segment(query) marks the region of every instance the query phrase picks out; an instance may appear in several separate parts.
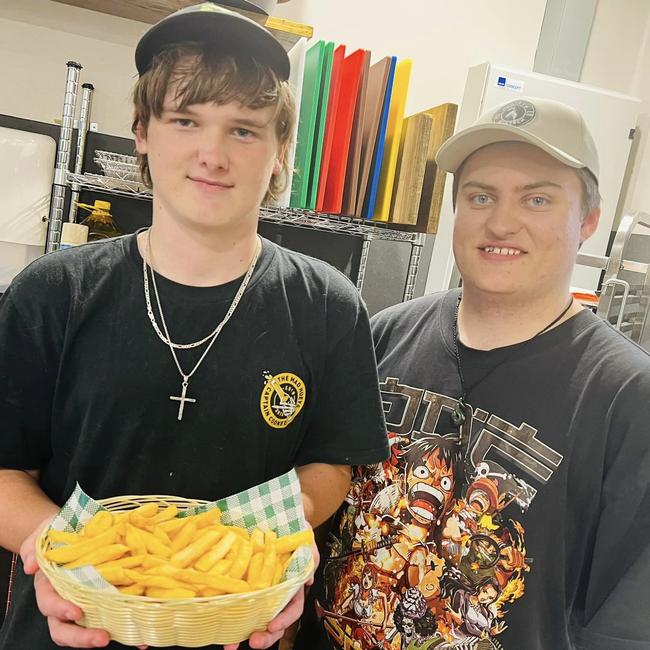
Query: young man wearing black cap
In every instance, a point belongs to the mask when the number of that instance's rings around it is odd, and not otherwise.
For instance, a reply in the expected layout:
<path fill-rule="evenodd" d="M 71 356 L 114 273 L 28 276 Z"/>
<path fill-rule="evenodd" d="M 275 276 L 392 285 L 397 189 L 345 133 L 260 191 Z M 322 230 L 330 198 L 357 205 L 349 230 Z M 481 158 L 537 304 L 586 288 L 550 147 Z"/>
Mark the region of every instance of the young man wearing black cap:
<path fill-rule="evenodd" d="M 598 155 L 582 117 L 569 106 L 543 99 L 523 98 L 493 109 L 445 143 L 436 157 L 440 167 L 454 174 L 455 226 L 453 244 L 463 287 L 394 306 L 373 318 L 372 325 L 392 454 L 389 462 L 358 470 L 337 527 L 331 556 L 322 560 L 324 580 L 317 592 L 318 632 L 306 624 L 296 649 L 322 648 L 564 650 L 637 650 L 650 649 L 650 444 L 646 429 L 650 420 L 650 355 L 572 299 L 569 286 L 578 248 L 595 230 L 599 220 Z"/>
<path fill-rule="evenodd" d="M 153 186 L 153 226 L 142 233 L 46 255 L 18 276 L 0 302 L 0 493 L 0 544 L 21 554 L 28 577 L 18 571 L 11 610 L 0 634 L 1 650 L 43 650 L 56 647 L 120 647 L 103 632 L 76 626 L 81 610 L 57 596 L 34 562 L 35 530 L 65 502 L 77 482 L 95 499 L 124 494 L 173 494 L 212 501 L 255 485 L 297 467 L 308 520 L 315 527 L 338 508 L 349 486 L 351 464 L 381 461 L 388 453 L 367 313 L 354 286 L 328 265 L 261 240 L 256 233 L 260 202 L 278 192 L 287 171 L 284 155 L 295 117 L 288 83 L 289 61 L 281 46 L 260 25 L 209 3 L 180 11 L 151 28 L 137 47 L 134 134 L 144 176 Z M 269 648 L 302 612 L 302 590 L 266 630 L 250 638 L 250 647 Z"/>

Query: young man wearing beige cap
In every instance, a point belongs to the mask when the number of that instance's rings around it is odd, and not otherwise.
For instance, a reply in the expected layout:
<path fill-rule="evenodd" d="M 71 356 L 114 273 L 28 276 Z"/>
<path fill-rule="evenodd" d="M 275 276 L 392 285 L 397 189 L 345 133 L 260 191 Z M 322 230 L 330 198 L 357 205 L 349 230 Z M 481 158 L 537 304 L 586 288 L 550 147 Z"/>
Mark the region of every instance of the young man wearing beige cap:
<path fill-rule="evenodd" d="M 327 264 L 280 248 L 256 235 L 260 202 L 281 190 L 285 156 L 296 117 L 288 83 L 289 63 L 286 53 L 265 28 L 209 2 L 179 11 L 151 28 L 137 45 L 134 134 L 144 176 L 153 186 L 153 226 L 144 232 L 46 255 L 17 276 L 0 305 L 0 544 L 21 554 L 26 573 L 18 569 L 12 605 L 0 634 L 1 650 L 48 650 L 59 646 L 120 648 L 104 631 L 79 627 L 80 609 L 58 597 L 34 562 L 34 532 L 64 504 L 77 482 L 95 499 L 128 494 L 168 494 L 212 501 L 245 490 L 297 467 L 307 518 L 314 527 L 329 517 L 342 502 L 350 482 L 350 464 L 383 461 L 388 451 L 367 314 L 354 285 Z M 252 648 L 270 648 L 302 612 L 302 589 L 280 615 L 248 641 Z"/>
<path fill-rule="evenodd" d="M 578 247 L 595 231 L 599 219 L 598 154 L 582 117 L 572 108 L 553 101 L 524 97 L 488 111 L 472 126 L 453 136 L 438 152 L 438 166 L 454 174 L 455 225 L 453 243 L 463 287 L 392 307 L 373 318 L 372 325 L 392 455 L 389 462 L 359 469 L 336 528 L 330 557 L 322 561 L 324 579 L 315 591 L 318 628 L 305 624 L 298 649 L 322 648 L 564 650 L 650 650 L 650 437 L 650 356 L 570 297 L 570 281 Z"/>

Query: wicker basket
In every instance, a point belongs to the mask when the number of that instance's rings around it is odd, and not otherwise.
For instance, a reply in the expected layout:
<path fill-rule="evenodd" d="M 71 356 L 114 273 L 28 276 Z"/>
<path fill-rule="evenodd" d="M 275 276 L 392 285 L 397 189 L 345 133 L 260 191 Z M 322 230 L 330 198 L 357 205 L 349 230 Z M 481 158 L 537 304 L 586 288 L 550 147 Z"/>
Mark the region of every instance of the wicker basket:
<path fill-rule="evenodd" d="M 78 623 L 85 627 L 107 630 L 113 640 L 125 645 L 148 645 L 154 647 L 172 646 L 199 647 L 214 644 L 236 643 L 248 639 L 254 631 L 263 630 L 276 614 L 282 610 L 313 572 L 313 562 L 300 574 L 269 588 L 248 593 L 169 601 L 140 596 L 129 596 L 119 592 L 95 590 L 81 585 L 72 579 L 56 565 L 45 559 L 44 553 L 50 546 L 46 528 L 37 539 L 36 555 L 39 566 L 61 597 L 79 606 L 85 615 Z M 106 509 L 113 512 L 123 512 L 151 502 L 164 506 L 175 505 L 182 510 L 202 505 L 207 502 L 167 496 L 126 496 L 97 501 Z"/>

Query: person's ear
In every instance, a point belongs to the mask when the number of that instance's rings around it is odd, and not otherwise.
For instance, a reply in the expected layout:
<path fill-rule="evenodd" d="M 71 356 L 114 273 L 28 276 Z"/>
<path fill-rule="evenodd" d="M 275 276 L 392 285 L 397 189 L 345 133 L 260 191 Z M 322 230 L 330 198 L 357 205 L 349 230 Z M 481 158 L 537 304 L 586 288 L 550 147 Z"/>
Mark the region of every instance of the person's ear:
<path fill-rule="evenodd" d="M 601 211 L 600 207 L 594 209 L 582 219 L 580 230 L 580 244 L 584 243 L 589 237 L 591 237 L 596 230 L 599 222 Z"/>
<path fill-rule="evenodd" d="M 283 165 L 285 158 L 287 147 L 286 143 L 281 146 L 275 159 L 272 172 L 274 176 L 279 175 L 283 169 Z"/>
<path fill-rule="evenodd" d="M 143 125 L 141 120 L 137 116 L 134 120 L 134 124 L 133 131 L 135 138 L 136 150 L 139 154 L 143 155 L 147 154 L 147 149 L 146 130 Z"/>

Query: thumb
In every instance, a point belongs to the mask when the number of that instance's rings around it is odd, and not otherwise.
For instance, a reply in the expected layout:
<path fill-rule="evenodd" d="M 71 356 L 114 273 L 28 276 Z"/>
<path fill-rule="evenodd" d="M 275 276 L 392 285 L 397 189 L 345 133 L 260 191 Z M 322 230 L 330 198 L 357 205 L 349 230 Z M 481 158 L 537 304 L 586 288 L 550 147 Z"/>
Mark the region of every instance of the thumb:
<path fill-rule="evenodd" d="M 32 575 L 36 573 L 39 569 L 35 556 L 33 553 L 26 558 L 23 558 L 23 564 L 24 572 L 28 575 Z"/>
<path fill-rule="evenodd" d="M 19 554 L 23 564 L 24 572 L 28 575 L 34 575 L 39 569 L 35 554 L 35 548 L 34 544 L 35 540 L 34 536 L 30 535 L 21 547 Z"/>
<path fill-rule="evenodd" d="M 50 516 L 41 522 L 34 531 L 34 532 L 25 539 L 20 549 L 19 554 L 23 563 L 25 573 L 29 575 L 35 574 L 39 568 L 36 559 L 35 549 L 36 541 L 39 535 L 44 528 L 49 525 L 50 521 L 52 520 L 52 516 Z"/>

